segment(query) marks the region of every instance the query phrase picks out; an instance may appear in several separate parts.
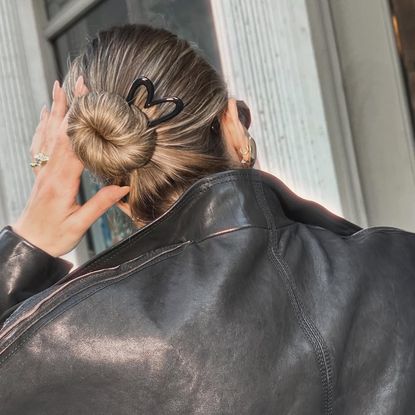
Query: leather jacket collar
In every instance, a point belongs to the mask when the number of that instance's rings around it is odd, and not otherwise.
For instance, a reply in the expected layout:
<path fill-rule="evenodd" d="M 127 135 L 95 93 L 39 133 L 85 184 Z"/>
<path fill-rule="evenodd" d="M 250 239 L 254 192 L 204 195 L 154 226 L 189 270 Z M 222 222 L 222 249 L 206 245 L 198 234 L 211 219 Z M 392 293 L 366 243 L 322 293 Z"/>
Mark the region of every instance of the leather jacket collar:
<path fill-rule="evenodd" d="M 293 192 L 278 178 L 261 170 L 253 169 L 234 169 L 207 176 L 199 180 L 183 193 L 170 209 L 154 221 L 137 231 L 127 238 L 96 256 L 66 276 L 61 283 L 89 272 L 116 266 L 124 262 L 138 257 L 144 253 L 164 246 L 173 245 L 187 241 L 199 241 L 219 233 L 244 227 L 257 226 L 267 228 L 267 222 L 258 204 L 258 198 L 265 197 L 271 209 L 276 228 L 298 222 L 322 227 L 342 235 L 350 235 L 362 228 L 334 214 L 317 203 L 300 197 Z"/>

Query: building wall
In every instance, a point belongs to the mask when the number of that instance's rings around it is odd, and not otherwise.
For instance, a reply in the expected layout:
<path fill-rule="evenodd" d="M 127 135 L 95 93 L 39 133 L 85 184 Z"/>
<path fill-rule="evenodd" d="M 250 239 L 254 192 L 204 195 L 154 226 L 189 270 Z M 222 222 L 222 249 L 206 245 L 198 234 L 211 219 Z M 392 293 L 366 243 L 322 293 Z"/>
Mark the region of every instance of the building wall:
<path fill-rule="evenodd" d="M 31 69 L 31 63 L 26 55 L 24 34 L 19 19 L 19 9 L 16 2 L 12 2 L 5 0 L 0 0 L 0 136 L 1 142 L 0 175 L 1 209 L 0 226 L 3 226 L 17 217 L 23 209 L 30 192 L 33 181 L 33 174 L 29 165 L 31 160 L 29 149 L 33 132 L 36 126 L 41 107 L 37 103 L 35 98 L 30 75 Z"/>
<path fill-rule="evenodd" d="M 409 102 L 407 98 L 393 32 L 392 20 L 388 2 L 384 0 L 349 0 L 329 2 L 339 56 L 344 90 L 361 181 L 369 225 L 387 225 L 415 231 L 415 147 L 409 112 Z"/>
<path fill-rule="evenodd" d="M 225 76 L 232 95 L 244 99 L 252 109 L 253 119 L 251 131 L 258 144 L 258 156 L 261 168 L 277 176 L 302 197 L 315 200 L 339 215 L 345 215 L 342 207 L 332 153 L 329 139 L 306 6 L 304 0 L 267 0 L 259 2 L 253 2 L 249 0 L 213 0 L 212 3 Z"/>

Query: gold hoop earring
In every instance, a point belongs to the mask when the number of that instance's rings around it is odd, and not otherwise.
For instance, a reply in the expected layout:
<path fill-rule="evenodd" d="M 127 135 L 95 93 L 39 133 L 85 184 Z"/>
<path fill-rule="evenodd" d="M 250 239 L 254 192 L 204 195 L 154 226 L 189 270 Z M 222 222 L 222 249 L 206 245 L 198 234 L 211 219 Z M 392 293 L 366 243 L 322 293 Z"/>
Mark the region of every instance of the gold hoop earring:
<path fill-rule="evenodd" d="M 252 136 L 251 137 L 248 133 L 248 138 L 249 138 L 247 147 L 244 149 L 240 148 L 240 152 L 243 157 L 242 158 L 241 163 L 245 168 L 249 168 L 254 166 L 256 160 L 257 154 L 256 143 Z M 249 154 L 249 156 L 248 160 L 244 159 L 247 154 Z"/>

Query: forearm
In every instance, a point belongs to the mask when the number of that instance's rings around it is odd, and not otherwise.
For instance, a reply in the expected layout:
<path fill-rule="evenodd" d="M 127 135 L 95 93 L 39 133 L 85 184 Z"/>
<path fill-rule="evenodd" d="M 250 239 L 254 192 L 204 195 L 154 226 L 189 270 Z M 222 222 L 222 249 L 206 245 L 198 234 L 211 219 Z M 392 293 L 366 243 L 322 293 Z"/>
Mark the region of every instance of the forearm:
<path fill-rule="evenodd" d="M 0 315 L 4 314 L 7 310 L 35 294 L 49 287 L 59 280 L 69 272 L 72 266 L 70 262 L 58 257 L 55 257 L 35 246 L 25 239 L 13 231 L 12 227 L 8 225 L 1 229 L 0 234 Z"/>

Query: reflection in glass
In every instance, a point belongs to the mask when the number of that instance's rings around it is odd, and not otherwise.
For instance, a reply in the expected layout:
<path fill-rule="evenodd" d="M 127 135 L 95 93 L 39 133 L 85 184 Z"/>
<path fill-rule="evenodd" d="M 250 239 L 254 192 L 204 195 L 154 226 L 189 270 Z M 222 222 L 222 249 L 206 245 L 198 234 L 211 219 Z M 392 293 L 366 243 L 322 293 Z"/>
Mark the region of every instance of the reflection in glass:
<path fill-rule="evenodd" d="M 60 12 L 62 8 L 73 0 L 45 0 L 45 4 L 48 18 L 51 19 Z"/>

